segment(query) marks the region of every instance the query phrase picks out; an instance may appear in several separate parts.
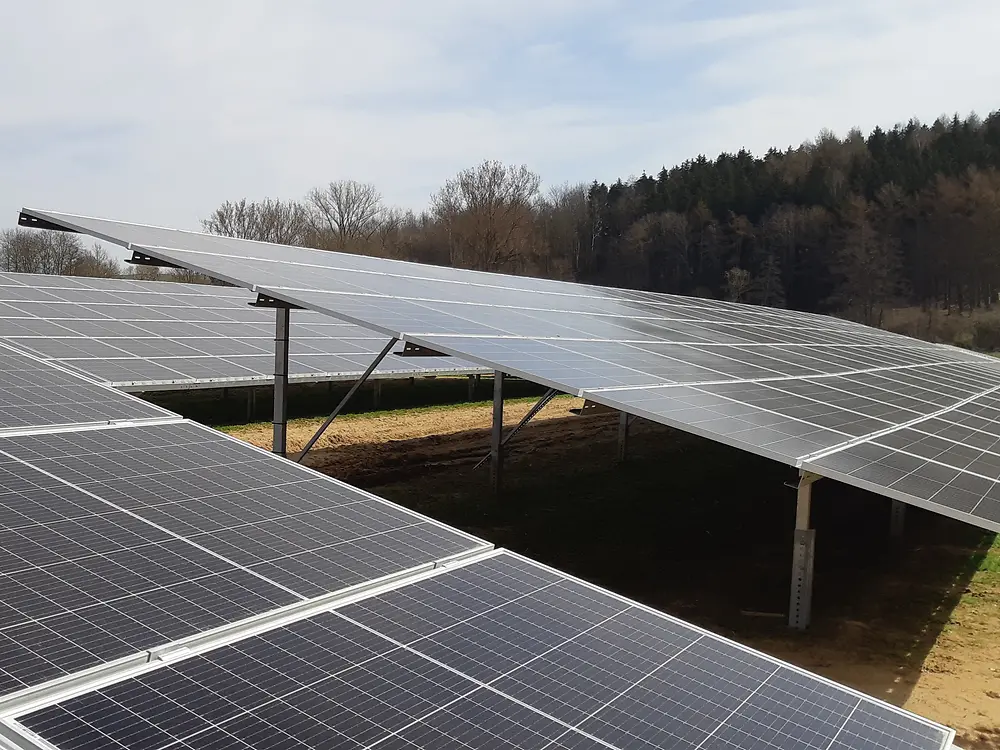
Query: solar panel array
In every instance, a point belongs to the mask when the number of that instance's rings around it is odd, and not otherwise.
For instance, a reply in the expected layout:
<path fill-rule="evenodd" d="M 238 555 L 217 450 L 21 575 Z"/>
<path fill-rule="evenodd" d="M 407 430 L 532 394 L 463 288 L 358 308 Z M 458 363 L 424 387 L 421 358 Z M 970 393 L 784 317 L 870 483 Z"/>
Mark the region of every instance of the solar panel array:
<path fill-rule="evenodd" d="M 255 615 L 486 546 L 483 542 L 198 424 L 185 421 L 132 427 L 51 432 L 0 439 L 0 665 L 0 694 Z"/>
<path fill-rule="evenodd" d="M 10 273 L 0 273 L 0 340 L 124 390 L 135 391 L 262 384 L 274 380 L 274 311 L 247 306 L 257 298 L 241 288 L 176 283 Z M 289 371 L 292 382 L 354 380 L 365 370 L 388 340 L 360 327 L 308 311 L 293 311 Z M 403 377 L 481 372 L 479 367 L 452 357 L 400 357 L 390 353 L 372 377 Z"/>
<path fill-rule="evenodd" d="M 511 554 L 501 553 L 189 658 L 20 717 L 21 724 L 62 750 L 94 750 L 107 747 L 220 749 L 281 748 L 517 748 L 521 749 L 802 748 L 893 750 L 947 747 L 950 731 Z"/>
<path fill-rule="evenodd" d="M 84 396 L 81 402 L 57 398 L 62 385 L 53 385 L 43 417 L 21 416 L 15 429 L 0 433 L 0 748 L 304 748 L 336 746 L 394 748 L 799 748 L 943 750 L 954 732 L 509 553 L 491 553 L 489 544 L 155 407 L 118 422 L 120 404 L 143 405 L 137 399 L 12 351 L 34 377 L 12 381 L 7 397 L 18 403 L 36 397 L 30 387 L 56 371 Z M 78 412 L 81 403 L 104 404 L 90 392 L 107 397 L 108 418 Z"/>
<path fill-rule="evenodd" d="M 400 338 L 585 397 L 593 401 L 849 483 L 995 531 L 1000 531 L 996 462 L 1000 460 L 1000 427 L 994 394 L 1000 386 L 1000 362 L 984 355 L 920 341 L 825 316 L 653 293 L 499 275 L 303 249 L 39 211 L 26 211 L 22 223 L 30 225 L 33 217 L 132 247 L 151 255 Z"/>

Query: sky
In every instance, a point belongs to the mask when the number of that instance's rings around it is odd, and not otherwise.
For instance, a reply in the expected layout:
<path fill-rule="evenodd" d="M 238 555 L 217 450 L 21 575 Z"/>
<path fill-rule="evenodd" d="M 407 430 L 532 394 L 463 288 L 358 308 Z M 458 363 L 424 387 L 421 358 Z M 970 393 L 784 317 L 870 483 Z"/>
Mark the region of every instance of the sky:
<path fill-rule="evenodd" d="M 827 128 L 839 134 L 903 121 L 1000 109 L 1000 4 L 994 0 L 491 0 L 238 0 L 181 0 L 152 4 L 124 0 L 0 2 L 0 136 L 0 227 L 13 226 L 23 205 L 194 230 L 224 200 L 303 197 L 311 188 L 342 178 L 373 182 L 390 204 L 421 210 L 447 178 L 488 158 L 529 165 L 548 186 L 649 174 L 700 154 L 797 145 Z"/>

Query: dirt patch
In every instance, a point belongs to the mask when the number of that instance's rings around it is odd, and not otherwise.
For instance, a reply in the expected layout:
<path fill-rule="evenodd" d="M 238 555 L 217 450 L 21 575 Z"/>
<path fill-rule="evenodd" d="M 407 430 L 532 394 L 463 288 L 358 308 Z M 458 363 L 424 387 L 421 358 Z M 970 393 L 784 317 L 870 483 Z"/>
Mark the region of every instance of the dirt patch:
<path fill-rule="evenodd" d="M 888 505 L 883 499 L 829 482 L 815 485 L 814 520 L 818 535 L 814 624 L 809 633 L 795 636 L 784 629 L 794 492 L 781 485 L 795 476 L 788 468 L 642 421 L 632 428 L 627 466 L 616 464 L 617 415 L 578 417 L 568 411 L 581 403 L 568 397 L 555 400 L 511 444 L 502 499 L 495 501 L 489 489 L 487 467 L 473 468 L 489 448 L 490 404 L 365 415 L 338 420 L 306 463 L 405 505 L 707 627 L 813 671 L 958 729 L 958 745 L 969 750 L 1000 750 L 1000 543 L 972 528 L 929 513 L 908 510 L 906 539 L 894 546 L 887 541 Z M 299 451 L 321 420 L 290 423 L 289 451 Z M 227 431 L 265 448 L 270 446 L 270 425 L 252 425 Z M 517 423 L 533 401 L 506 404 L 505 424 Z"/>
<path fill-rule="evenodd" d="M 369 487 L 414 478 L 427 472 L 479 462 L 489 451 L 488 429 L 492 419 L 492 403 L 478 403 L 460 407 L 429 408 L 346 416 L 335 421 L 311 450 L 306 461 L 308 465 L 342 479 Z M 513 447 L 516 455 L 523 456 L 543 445 L 561 444 L 563 435 L 573 443 L 604 429 L 611 417 L 574 419 L 571 410 L 583 406 L 582 398 L 556 397 L 534 417 L 529 429 L 519 434 Z M 288 455 L 298 454 L 321 424 L 323 419 L 290 421 L 287 436 Z M 272 444 L 272 425 L 265 423 L 226 428 L 227 432 L 256 445 L 270 449 Z M 532 398 L 505 404 L 504 423 L 508 428 L 518 423 L 536 402 Z"/>

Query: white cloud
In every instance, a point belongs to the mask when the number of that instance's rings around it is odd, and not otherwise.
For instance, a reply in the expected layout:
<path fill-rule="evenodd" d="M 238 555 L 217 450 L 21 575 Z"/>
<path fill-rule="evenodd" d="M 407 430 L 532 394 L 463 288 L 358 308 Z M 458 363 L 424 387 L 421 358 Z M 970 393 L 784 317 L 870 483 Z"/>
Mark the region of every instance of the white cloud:
<path fill-rule="evenodd" d="M 702 153 L 798 143 L 826 127 L 889 125 L 914 115 L 930 120 L 941 112 L 995 109 L 1000 65 L 990 50 L 1000 30 L 1000 7 L 991 0 L 908 0 L 796 2 L 771 10 L 756 3 L 753 13 L 726 13 L 707 2 L 636 0 L 377 0 L 364 3 L 313 0 L 197 2 L 184 0 L 153 6 L 121 0 L 74 4 L 45 0 L 26 6 L 0 0 L 0 13 L 20 20 L 0 27 L 0 213 L 0 225 L 8 225 L 22 204 L 193 228 L 221 201 L 241 197 L 299 197 L 316 184 L 343 177 L 375 181 L 390 200 L 419 209 L 448 175 L 488 157 L 527 163 L 551 183 L 623 177 Z"/>

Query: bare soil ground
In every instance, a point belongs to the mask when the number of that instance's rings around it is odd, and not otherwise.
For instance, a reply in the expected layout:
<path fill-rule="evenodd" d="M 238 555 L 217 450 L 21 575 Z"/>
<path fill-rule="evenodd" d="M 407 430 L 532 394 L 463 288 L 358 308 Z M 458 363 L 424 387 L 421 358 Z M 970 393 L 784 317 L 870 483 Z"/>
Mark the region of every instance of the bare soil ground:
<path fill-rule="evenodd" d="M 353 415 L 338 420 L 306 460 L 309 465 L 466 530 L 673 613 L 789 661 L 958 729 L 960 746 L 972 750 L 1000 750 L 1000 542 L 965 525 L 910 509 L 904 541 L 889 544 L 887 500 L 822 481 L 815 489 L 814 523 L 818 530 L 814 624 L 807 634 L 791 634 L 784 626 L 795 492 L 782 486 L 795 478 L 790 469 L 643 421 L 633 426 L 627 465 L 616 465 L 616 415 L 578 417 L 568 410 L 581 402 L 567 397 L 554 400 L 511 444 L 502 499 L 495 501 L 488 487 L 489 468 L 472 469 L 488 449 L 491 406 L 482 404 Z M 289 451 L 299 451 L 321 420 L 299 420 L 289 425 Z M 270 448 L 270 424 L 226 428 L 231 434 Z M 532 400 L 506 403 L 505 422 L 514 425 L 532 405 Z"/>

